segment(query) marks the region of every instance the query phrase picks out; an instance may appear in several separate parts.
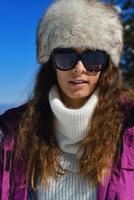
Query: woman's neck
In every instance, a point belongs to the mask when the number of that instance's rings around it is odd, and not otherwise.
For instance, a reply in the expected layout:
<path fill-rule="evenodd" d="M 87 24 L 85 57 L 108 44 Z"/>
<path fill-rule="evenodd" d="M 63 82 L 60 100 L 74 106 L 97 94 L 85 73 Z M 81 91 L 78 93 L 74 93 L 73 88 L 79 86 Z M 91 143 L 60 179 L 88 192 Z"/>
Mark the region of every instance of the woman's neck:
<path fill-rule="evenodd" d="M 89 131 L 92 118 L 95 109 L 98 101 L 99 95 L 99 91 L 97 90 L 93 93 L 84 105 L 80 108 L 76 109 L 72 109 L 65 106 L 61 100 L 59 94 L 58 90 L 56 86 L 53 86 L 50 91 L 49 94 L 49 102 L 53 113 L 55 117 L 55 130 L 59 145 L 61 149 L 65 152 L 72 153 L 76 153 L 80 147 L 80 143 L 87 135 Z"/>
<path fill-rule="evenodd" d="M 88 96 L 84 98 L 82 98 L 74 99 L 68 96 L 58 87 L 57 87 L 59 95 L 61 100 L 67 108 L 74 109 L 78 109 L 82 107 L 88 100 L 93 93 L 95 89 L 95 88 L 92 89 L 89 95 L 90 96 Z"/>

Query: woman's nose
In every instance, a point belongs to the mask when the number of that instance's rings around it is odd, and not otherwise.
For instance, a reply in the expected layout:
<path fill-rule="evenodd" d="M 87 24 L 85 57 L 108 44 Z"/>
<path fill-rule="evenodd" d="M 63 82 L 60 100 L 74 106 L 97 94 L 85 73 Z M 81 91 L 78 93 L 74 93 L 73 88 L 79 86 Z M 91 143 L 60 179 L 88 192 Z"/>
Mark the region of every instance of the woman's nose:
<path fill-rule="evenodd" d="M 78 74 L 82 74 L 80 73 L 86 72 L 86 69 L 83 64 L 81 60 L 79 60 L 73 69 L 73 73 Z"/>

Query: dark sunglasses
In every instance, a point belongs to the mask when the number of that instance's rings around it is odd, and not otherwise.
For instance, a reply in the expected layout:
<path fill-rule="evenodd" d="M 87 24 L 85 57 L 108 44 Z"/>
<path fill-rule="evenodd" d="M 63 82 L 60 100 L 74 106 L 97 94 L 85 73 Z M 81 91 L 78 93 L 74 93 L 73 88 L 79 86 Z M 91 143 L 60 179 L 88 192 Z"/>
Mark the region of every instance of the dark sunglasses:
<path fill-rule="evenodd" d="M 54 67 L 55 67 L 60 70 L 65 71 L 73 69 L 76 65 L 79 60 L 81 60 L 83 64 L 86 69 L 87 70 L 91 72 L 105 71 L 108 67 L 108 62 L 109 58 L 108 54 L 104 51 L 100 50 L 86 50 L 80 54 L 75 51 L 74 49 L 70 48 L 55 48 L 52 52 L 52 59 Z"/>

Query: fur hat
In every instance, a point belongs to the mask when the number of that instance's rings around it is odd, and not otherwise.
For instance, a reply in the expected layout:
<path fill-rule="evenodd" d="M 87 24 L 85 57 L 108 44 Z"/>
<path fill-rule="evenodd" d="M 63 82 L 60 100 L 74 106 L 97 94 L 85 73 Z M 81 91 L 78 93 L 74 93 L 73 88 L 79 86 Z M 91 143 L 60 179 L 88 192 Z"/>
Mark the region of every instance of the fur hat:
<path fill-rule="evenodd" d="M 117 68 L 119 64 L 123 46 L 123 27 L 119 18 L 119 15 L 116 9 L 111 5 L 100 2 L 96 0 L 57 0 L 51 5 L 43 16 L 39 24 L 37 34 L 37 58 L 39 63 L 44 63 L 48 61 L 50 57 L 52 50 L 57 47 L 83 47 L 91 49 L 97 49 L 106 51 L 110 56 L 112 62 Z"/>

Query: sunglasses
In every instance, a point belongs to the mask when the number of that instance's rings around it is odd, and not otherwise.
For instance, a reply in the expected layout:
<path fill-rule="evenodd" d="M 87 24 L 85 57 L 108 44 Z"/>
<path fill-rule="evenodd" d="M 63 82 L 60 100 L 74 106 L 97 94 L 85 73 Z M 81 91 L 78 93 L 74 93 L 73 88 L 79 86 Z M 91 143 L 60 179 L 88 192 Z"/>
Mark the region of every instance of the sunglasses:
<path fill-rule="evenodd" d="M 80 54 L 75 51 L 74 49 L 70 48 L 54 48 L 52 52 L 52 60 L 54 67 L 58 69 L 63 71 L 67 71 L 73 69 L 76 65 L 79 60 L 82 61 L 83 64 L 86 69 L 87 70 L 91 72 L 95 72 L 104 71 L 108 68 L 108 62 L 109 58 L 108 54 L 104 51 L 100 50 L 86 50 Z"/>

